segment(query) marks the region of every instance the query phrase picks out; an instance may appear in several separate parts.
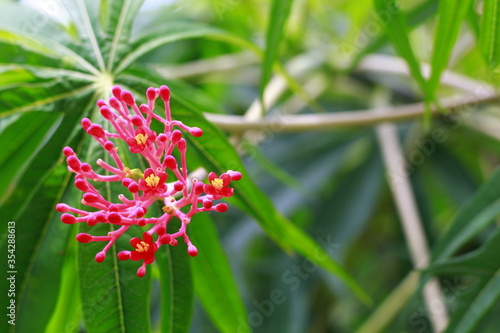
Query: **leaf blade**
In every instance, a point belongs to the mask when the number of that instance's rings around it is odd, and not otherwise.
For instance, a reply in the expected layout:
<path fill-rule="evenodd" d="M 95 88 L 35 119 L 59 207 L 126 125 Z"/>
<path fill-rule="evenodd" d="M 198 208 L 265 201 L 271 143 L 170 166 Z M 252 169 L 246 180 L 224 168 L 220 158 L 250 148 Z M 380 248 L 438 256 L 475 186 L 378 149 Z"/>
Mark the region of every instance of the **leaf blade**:
<path fill-rule="evenodd" d="M 261 70 L 262 71 L 260 87 L 260 97 L 262 101 L 265 88 L 272 74 L 274 64 L 277 58 L 278 50 L 283 33 L 283 30 L 287 19 L 290 13 L 293 0 L 273 0 L 271 3 L 268 23 L 266 31 L 266 47 L 265 47 Z"/>
<path fill-rule="evenodd" d="M 481 20 L 479 44 L 483 55 L 489 66 L 490 70 L 494 70 L 500 63 L 500 0 L 485 0 L 483 6 L 483 15 Z"/>
<path fill-rule="evenodd" d="M 193 228 L 190 228 L 190 238 L 200 251 L 196 257 L 191 259 L 195 289 L 196 293 L 200 300 L 205 310 L 209 315 L 212 321 L 219 330 L 224 333 L 241 332 L 248 332 L 250 331 L 246 317 L 246 312 L 235 282 L 226 256 L 223 250 L 214 225 L 211 219 L 208 215 L 203 215 L 197 214 L 193 220 Z"/>

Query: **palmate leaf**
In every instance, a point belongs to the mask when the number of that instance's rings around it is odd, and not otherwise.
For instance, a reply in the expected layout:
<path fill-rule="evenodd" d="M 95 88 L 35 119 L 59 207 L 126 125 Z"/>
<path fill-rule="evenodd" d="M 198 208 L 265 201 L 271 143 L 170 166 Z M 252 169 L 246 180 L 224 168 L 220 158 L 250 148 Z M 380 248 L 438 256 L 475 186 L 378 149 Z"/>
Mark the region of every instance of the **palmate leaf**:
<path fill-rule="evenodd" d="M 71 230 L 63 227 L 55 214 L 54 207 L 68 183 L 66 167 L 57 161 L 64 142 L 61 138 L 68 137 L 81 114 L 77 112 L 69 113 L 51 113 L 37 112 L 32 115 L 24 114 L 5 126 L 1 126 L 2 142 L 13 142 L 3 154 L 4 162 L 0 168 L 1 172 L 13 176 L 2 190 L 1 217 L 2 236 L 0 242 L 2 248 L 6 247 L 5 230 L 7 221 L 16 221 L 16 255 L 17 313 L 19 325 L 9 327 L 9 331 L 29 332 L 38 327 L 45 327 L 56 301 L 60 269 L 67 238 Z M 29 135 L 24 134 L 17 137 L 18 133 L 23 133 L 23 128 L 31 123 L 31 117 L 35 122 L 45 120 L 36 126 Z M 70 109 L 79 103 L 78 99 L 57 103 L 60 109 Z M 5 278 L 0 282 L 4 290 Z M 3 117 L 0 122 L 5 123 L 7 119 Z M 5 297 L 1 302 L 8 301 Z M 17 156 L 24 157 L 19 160 Z M 38 315 L 33 317 L 33 312 Z"/>

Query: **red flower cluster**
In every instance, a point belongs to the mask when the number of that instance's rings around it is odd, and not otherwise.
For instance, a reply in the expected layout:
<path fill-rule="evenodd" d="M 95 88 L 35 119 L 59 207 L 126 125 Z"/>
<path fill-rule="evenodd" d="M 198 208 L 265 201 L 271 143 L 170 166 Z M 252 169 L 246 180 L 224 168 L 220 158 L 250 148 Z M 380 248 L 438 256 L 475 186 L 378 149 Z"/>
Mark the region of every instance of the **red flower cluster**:
<path fill-rule="evenodd" d="M 95 260 L 102 263 L 108 250 L 131 226 L 143 227 L 147 225 L 152 227 L 139 238 L 132 238 L 130 242 L 132 251 L 123 251 L 117 254 L 120 260 L 144 261 L 137 272 L 138 277 L 146 274 L 146 266 L 154 261 L 156 252 L 161 245 L 178 245 L 177 237 L 182 237 L 188 246 L 188 255 L 195 256 L 198 252 L 186 233 L 187 227 L 193 215 L 199 212 L 210 211 L 225 212 L 228 207 L 223 203 L 213 204 L 213 201 L 233 195 L 234 189 L 229 187 L 231 181 L 241 180 L 241 173 L 230 170 L 218 176 L 213 172 L 208 175 L 208 184 L 189 178 L 186 163 L 186 154 L 187 146 L 182 132 L 177 127 L 196 137 L 202 136 L 202 129 L 187 126 L 179 121 L 172 120 L 170 109 L 170 91 L 168 87 L 150 88 L 146 92 L 148 103 L 137 106 L 133 94 L 114 85 L 112 92 L 114 96 L 107 101 L 101 100 L 97 102 L 102 116 L 111 124 L 116 132 L 110 132 L 86 118 L 82 119 L 82 128 L 100 144 L 113 160 L 114 166 L 98 158 L 96 164 L 107 171 L 107 175 L 97 174 L 89 163 L 82 163 L 70 146 L 63 149 L 69 171 L 75 173 L 75 186 L 83 192 L 82 204 L 97 209 L 93 211 L 80 210 L 62 203 L 57 204 L 56 209 L 62 213 L 61 221 L 68 224 L 85 222 L 89 225 L 100 223 L 108 223 L 119 225 L 118 229 L 105 235 L 97 236 L 81 233 L 75 237 L 79 242 L 106 241 L 107 245 L 96 255 Z M 116 145 L 117 140 L 122 140 L 127 144 L 131 152 L 142 155 L 149 165 L 145 171 L 125 167 Z M 120 182 L 126 189 L 125 193 L 118 196 L 120 203 L 109 202 L 94 186 L 94 182 Z M 156 217 L 148 217 L 147 212 L 149 207 L 158 200 L 163 203 L 163 215 Z M 174 216 L 182 222 L 179 230 L 171 234 L 166 233 L 168 223 Z M 154 113 L 155 102 L 159 96 L 163 100 L 166 116 L 164 118 Z M 164 132 L 159 134 L 150 129 L 153 118 L 163 124 Z M 177 179 L 167 183 L 168 177 L 167 170 L 171 171 Z M 180 157 L 180 167 L 173 155 L 175 149 Z"/>

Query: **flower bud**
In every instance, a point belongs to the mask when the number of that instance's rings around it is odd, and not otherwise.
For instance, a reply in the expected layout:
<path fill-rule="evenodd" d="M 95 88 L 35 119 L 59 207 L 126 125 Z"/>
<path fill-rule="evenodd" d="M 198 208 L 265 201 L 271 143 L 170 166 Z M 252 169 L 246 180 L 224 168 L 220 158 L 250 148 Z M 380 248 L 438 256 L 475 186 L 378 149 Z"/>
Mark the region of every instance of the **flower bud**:
<path fill-rule="evenodd" d="M 218 204 L 214 207 L 216 211 L 222 213 L 227 211 L 228 209 L 228 205 L 224 203 L 220 203 Z"/>
<path fill-rule="evenodd" d="M 84 233 L 80 233 L 76 236 L 76 240 L 82 243 L 87 243 L 91 241 L 92 241 L 92 236 L 88 234 Z"/>
<path fill-rule="evenodd" d="M 116 85 L 112 87 L 112 93 L 115 98 L 119 100 L 121 99 L 122 90 L 120 86 L 118 85 Z"/>
<path fill-rule="evenodd" d="M 203 132 L 200 128 L 196 127 L 192 127 L 189 131 L 191 135 L 195 136 L 196 137 L 200 137 L 202 136 Z"/>
<path fill-rule="evenodd" d="M 63 150 L 63 154 L 67 157 L 74 155 L 75 155 L 75 154 L 72 148 L 68 147 L 64 147 Z"/>
<path fill-rule="evenodd" d="M 188 250 L 188 254 L 193 257 L 197 255 L 198 254 L 198 250 L 197 249 L 194 245 L 190 244 L 189 243 Z"/>
<path fill-rule="evenodd" d="M 160 95 L 163 101 L 164 100 L 166 102 L 170 100 L 170 95 L 171 97 L 170 89 L 166 86 L 164 85 L 160 87 Z"/>
<path fill-rule="evenodd" d="M 135 99 L 130 91 L 122 91 L 121 94 L 121 98 L 127 105 L 131 106 L 135 104 Z"/>
<path fill-rule="evenodd" d="M 176 169 L 177 167 L 177 162 L 175 158 L 171 155 L 167 155 L 169 156 L 166 156 L 164 161 L 163 164 L 166 167 L 172 170 Z"/>
<path fill-rule="evenodd" d="M 122 251 L 118 253 L 118 256 L 117 254 L 119 260 L 126 260 L 130 259 L 131 252 L 129 251 Z"/>
<path fill-rule="evenodd" d="M 99 263 L 103 262 L 106 257 L 106 253 L 104 252 L 99 252 L 95 257 L 95 261 Z"/>
<path fill-rule="evenodd" d="M 72 215 L 67 213 L 65 213 L 61 215 L 61 221 L 66 224 L 72 224 L 76 222 L 76 218 Z"/>

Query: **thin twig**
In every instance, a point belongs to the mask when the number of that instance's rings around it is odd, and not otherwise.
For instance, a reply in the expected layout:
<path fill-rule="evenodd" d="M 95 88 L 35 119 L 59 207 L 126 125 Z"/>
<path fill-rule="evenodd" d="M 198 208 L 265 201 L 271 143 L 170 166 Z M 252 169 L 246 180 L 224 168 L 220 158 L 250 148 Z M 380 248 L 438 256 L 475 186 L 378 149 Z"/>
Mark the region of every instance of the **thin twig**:
<path fill-rule="evenodd" d="M 397 130 L 395 125 L 391 123 L 383 123 L 377 126 L 376 131 L 377 135 L 387 173 L 387 177 L 394 201 L 401 221 L 403 232 L 407 241 L 408 247 L 415 269 L 423 269 L 427 267 L 430 259 L 429 248 L 425 235 L 409 179 L 409 175 L 405 166 L 400 162 L 404 160 L 402 148 L 398 138 Z M 442 332 L 447 327 L 449 320 L 446 307 L 443 301 L 443 296 L 437 278 L 431 278 L 423 288 L 424 300 L 434 332 Z"/>
<path fill-rule="evenodd" d="M 394 107 L 389 107 L 383 108 L 376 112 L 372 109 L 319 114 L 282 115 L 278 117 L 248 121 L 242 116 L 214 114 L 210 113 L 205 113 L 206 118 L 224 130 L 239 132 L 244 132 L 249 130 L 270 129 L 279 128 L 279 132 L 299 132 L 315 130 L 325 130 L 335 128 L 347 127 L 368 126 L 384 122 L 393 122 L 406 120 L 421 117 L 425 111 L 425 107 L 424 103 L 415 103 Z M 478 94 L 474 94 L 460 95 L 441 99 L 440 104 L 443 108 L 453 111 L 463 107 L 488 102 L 499 98 L 498 94 L 492 91 L 485 91 Z M 432 114 L 440 113 L 436 107 L 431 107 Z"/>

